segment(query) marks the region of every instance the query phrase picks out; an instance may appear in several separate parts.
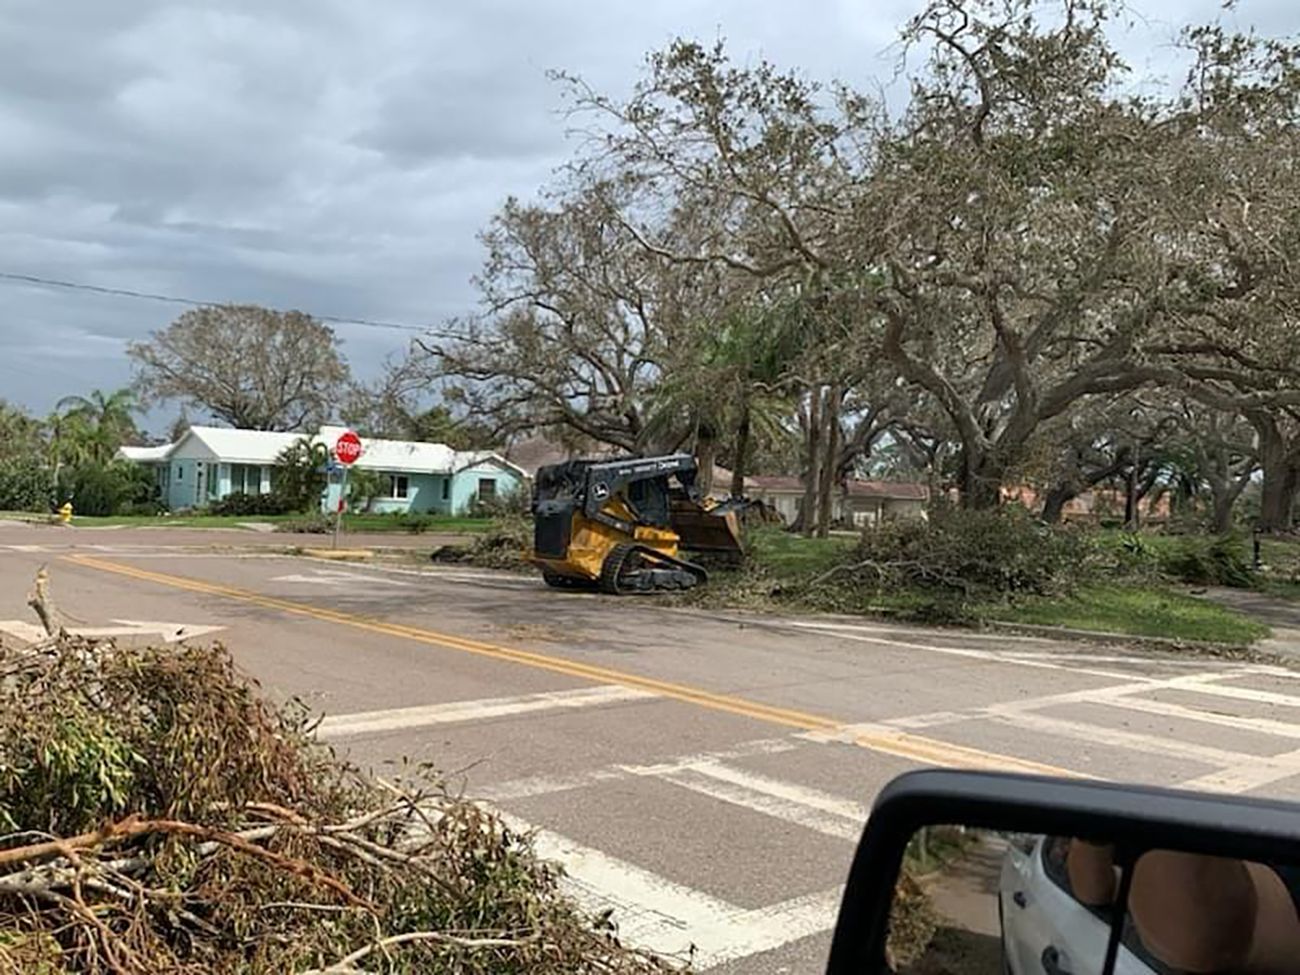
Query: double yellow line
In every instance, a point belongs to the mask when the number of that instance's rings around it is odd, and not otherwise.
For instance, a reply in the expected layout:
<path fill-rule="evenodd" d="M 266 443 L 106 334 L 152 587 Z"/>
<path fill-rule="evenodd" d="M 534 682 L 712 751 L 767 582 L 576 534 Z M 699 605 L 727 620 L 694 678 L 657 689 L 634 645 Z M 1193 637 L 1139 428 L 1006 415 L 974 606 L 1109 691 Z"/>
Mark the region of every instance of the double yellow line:
<path fill-rule="evenodd" d="M 925 764 L 1055 775 L 1077 774 L 1053 766 L 900 732 L 857 732 L 849 724 L 835 719 L 613 669 L 537 652 L 512 648 L 281 598 L 207 581 L 162 573 L 86 555 L 70 555 L 65 560 L 77 565 L 176 589 L 220 597 L 369 632 L 390 636 L 600 683 L 634 688 L 706 708 L 808 732 L 818 733 L 871 750 Z"/>

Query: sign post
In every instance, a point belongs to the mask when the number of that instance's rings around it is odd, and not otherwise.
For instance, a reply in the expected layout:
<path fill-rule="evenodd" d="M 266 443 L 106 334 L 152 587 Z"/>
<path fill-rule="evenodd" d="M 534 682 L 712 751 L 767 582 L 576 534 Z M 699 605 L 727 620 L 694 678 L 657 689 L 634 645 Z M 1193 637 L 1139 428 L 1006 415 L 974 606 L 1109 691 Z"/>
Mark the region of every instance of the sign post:
<path fill-rule="evenodd" d="M 333 455 L 342 466 L 342 472 L 332 544 L 332 548 L 337 549 L 342 520 L 347 498 L 347 477 L 350 466 L 358 460 L 362 452 L 362 443 L 355 432 L 348 430 L 340 435 L 334 446 Z"/>

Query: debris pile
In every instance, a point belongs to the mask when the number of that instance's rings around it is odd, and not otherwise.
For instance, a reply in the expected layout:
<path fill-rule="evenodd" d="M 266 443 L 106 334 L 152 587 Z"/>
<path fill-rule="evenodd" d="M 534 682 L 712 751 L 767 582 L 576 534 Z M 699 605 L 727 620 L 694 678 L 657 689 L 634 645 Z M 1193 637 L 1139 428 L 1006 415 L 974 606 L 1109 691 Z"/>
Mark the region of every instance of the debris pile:
<path fill-rule="evenodd" d="M 422 769 L 394 782 L 369 781 L 314 742 L 305 708 L 273 708 L 237 670 L 222 647 L 133 648 L 90 643 L 60 633 L 33 647 L 0 650 L 0 974 L 289 973 L 435 972 L 494 973 L 651 973 L 676 967 L 620 945 L 613 930 L 583 915 L 558 889 L 558 869 L 534 858 L 527 838 L 511 833 L 488 811 L 448 793 Z"/>

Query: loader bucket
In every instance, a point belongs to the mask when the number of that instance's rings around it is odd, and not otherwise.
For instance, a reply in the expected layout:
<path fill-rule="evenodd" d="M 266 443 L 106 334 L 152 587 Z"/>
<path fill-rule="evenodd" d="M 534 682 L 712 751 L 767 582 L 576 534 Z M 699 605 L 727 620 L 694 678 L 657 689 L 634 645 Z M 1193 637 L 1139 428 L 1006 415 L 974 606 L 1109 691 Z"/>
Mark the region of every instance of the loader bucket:
<path fill-rule="evenodd" d="M 743 554 L 742 539 L 740 521 L 735 510 L 717 508 L 709 510 L 687 499 L 677 498 L 672 501 L 670 516 L 672 529 L 679 536 L 681 548 L 692 551 L 713 554 L 739 560 Z"/>

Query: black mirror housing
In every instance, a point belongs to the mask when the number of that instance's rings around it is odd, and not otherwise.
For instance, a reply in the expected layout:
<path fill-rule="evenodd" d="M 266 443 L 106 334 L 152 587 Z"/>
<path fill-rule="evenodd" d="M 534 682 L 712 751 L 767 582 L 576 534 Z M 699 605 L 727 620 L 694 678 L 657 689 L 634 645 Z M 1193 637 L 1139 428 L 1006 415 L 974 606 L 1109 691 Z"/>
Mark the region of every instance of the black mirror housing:
<path fill-rule="evenodd" d="M 1090 781 L 967 771 L 928 770 L 903 774 L 888 785 L 878 797 L 853 860 L 834 933 L 827 971 L 831 975 L 887 972 L 885 949 L 891 905 L 908 842 L 922 828 L 951 824 L 1006 833 L 1053 834 L 1112 844 L 1130 864 L 1148 850 L 1163 850 L 1255 861 L 1300 864 L 1300 807 L 1283 802 Z"/>

